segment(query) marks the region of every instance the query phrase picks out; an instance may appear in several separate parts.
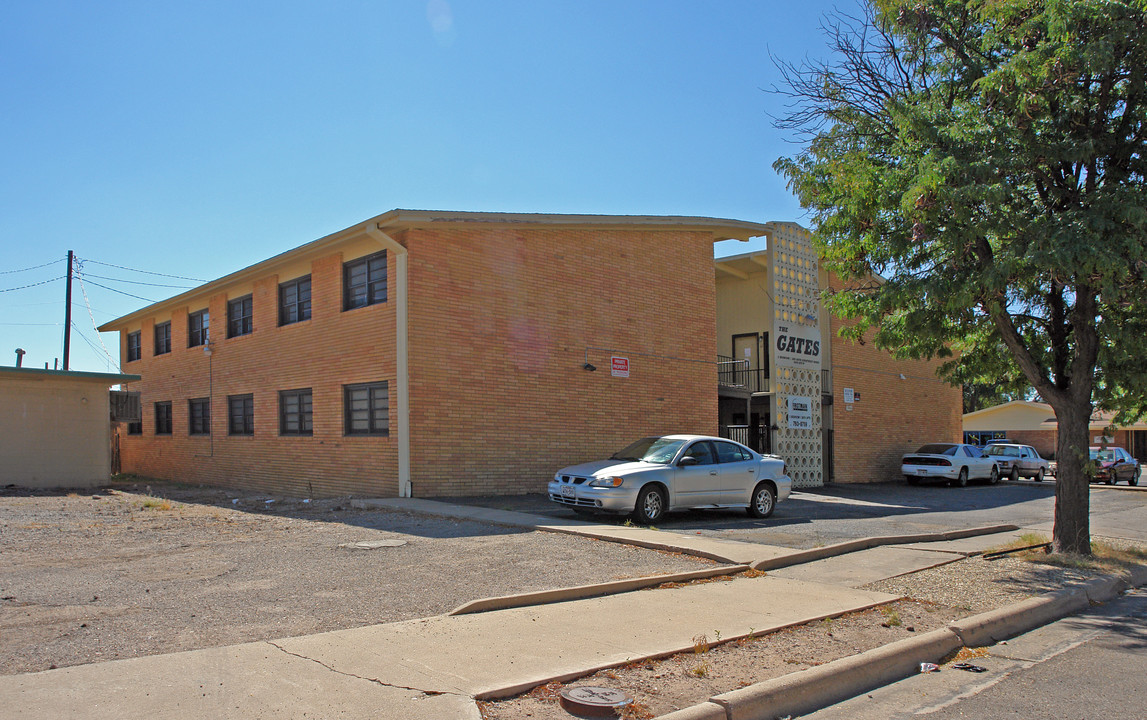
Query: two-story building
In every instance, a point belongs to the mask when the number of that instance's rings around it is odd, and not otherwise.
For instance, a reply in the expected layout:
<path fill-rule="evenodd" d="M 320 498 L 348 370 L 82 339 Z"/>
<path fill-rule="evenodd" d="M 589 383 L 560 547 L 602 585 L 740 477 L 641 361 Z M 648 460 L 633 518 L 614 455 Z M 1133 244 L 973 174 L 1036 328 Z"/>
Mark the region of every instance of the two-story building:
<path fill-rule="evenodd" d="M 142 376 L 127 389 L 140 392 L 144 419 L 128 428 L 121 442 L 122 468 L 142 475 L 305 495 L 475 495 L 537 491 L 563 465 L 610 454 L 642 435 L 672 432 L 717 433 L 715 302 L 712 262 L 714 241 L 762 236 L 769 230 L 761 224 L 711 218 L 473 213 L 394 210 L 105 324 L 100 331 L 119 331 L 123 371 Z M 624 372 L 614 368 L 614 357 L 624 359 Z"/>

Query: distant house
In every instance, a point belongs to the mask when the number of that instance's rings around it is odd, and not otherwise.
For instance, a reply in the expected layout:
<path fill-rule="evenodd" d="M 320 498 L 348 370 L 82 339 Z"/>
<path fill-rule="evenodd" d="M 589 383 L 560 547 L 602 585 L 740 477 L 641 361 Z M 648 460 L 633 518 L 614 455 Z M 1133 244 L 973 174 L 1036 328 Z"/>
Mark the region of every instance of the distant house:
<path fill-rule="evenodd" d="M 1035 447 L 1043 457 L 1051 458 L 1055 455 L 1058 439 L 1058 427 L 1053 408 L 1045 403 L 1018 400 L 963 414 L 963 428 L 966 442 L 982 445 L 991 440 L 1004 438 Z M 1106 430 L 1111 427 L 1114 417 L 1113 413 L 1095 412 L 1089 423 L 1089 444 L 1105 443 L 1122 447 L 1142 461 L 1147 461 L 1147 417 L 1131 424 L 1118 426 L 1114 435 L 1105 435 Z"/>
<path fill-rule="evenodd" d="M 109 386 L 140 380 L 139 375 L 129 375 L 0 367 L 0 465 L 0 484 L 37 488 L 98 486 L 108 481 L 111 470 L 111 432 Z"/>

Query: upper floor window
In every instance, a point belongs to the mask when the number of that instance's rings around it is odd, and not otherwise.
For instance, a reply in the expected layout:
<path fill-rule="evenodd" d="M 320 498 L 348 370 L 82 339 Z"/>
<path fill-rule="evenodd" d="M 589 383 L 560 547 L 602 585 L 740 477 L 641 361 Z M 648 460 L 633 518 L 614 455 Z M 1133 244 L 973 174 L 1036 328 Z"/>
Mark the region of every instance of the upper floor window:
<path fill-rule="evenodd" d="M 165 354 L 171 352 L 171 323 L 169 321 L 155 325 L 155 355 Z"/>
<path fill-rule="evenodd" d="M 344 412 L 345 434 L 350 435 L 389 435 L 389 398 L 387 381 L 344 386 Z"/>
<path fill-rule="evenodd" d="M 154 404 L 155 412 L 155 435 L 172 435 L 172 404 L 169 400 L 165 402 L 158 402 Z"/>
<path fill-rule="evenodd" d="M 311 277 L 309 275 L 280 284 L 279 289 L 279 325 L 285 325 L 310 319 L 311 313 Z"/>
<path fill-rule="evenodd" d="M 126 339 L 127 362 L 141 360 L 141 331 L 129 332 Z"/>
<path fill-rule="evenodd" d="M 189 399 L 189 431 L 191 435 L 210 435 L 210 399 L 207 398 Z"/>
<path fill-rule="evenodd" d="M 387 301 L 387 261 L 386 250 L 378 253 L 344 263 L 343 270 L 344 311 Z"/>
<path fill-rule="evenodd" d="M 228 337 L 231 338 L 252 333 L 253 327 L 253 306 L 252 295 L 228 301 Z"/>
<path fill-rule="evenodd" d="M 309 388 L 284 391 L 280 391 L 280 435 L 313 435 L 312 405 L 312 392 Z"/>
<path fill-rule="evenodd" d="M 204 345 L 209 342 L 209 314 L 207 310 L 196 311 L 188 315 L 188 327 L 189 331 L 188 340 L 188 347 L 194 347 Z"/>

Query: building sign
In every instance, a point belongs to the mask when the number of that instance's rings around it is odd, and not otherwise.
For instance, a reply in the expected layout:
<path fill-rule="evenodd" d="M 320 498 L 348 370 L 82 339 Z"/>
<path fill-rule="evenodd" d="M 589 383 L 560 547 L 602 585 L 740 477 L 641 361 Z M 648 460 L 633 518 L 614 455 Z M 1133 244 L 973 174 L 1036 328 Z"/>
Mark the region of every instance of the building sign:
<path fill-rule="evenodd" d="M 774 357 L 777 367 L 787 367 L 797 369 L 819 370 L 821 365 L 821 339 L 819 327 L 778 323 L 775 327 Z"/>
<path fill-rule="evenodd" d="M 615 377 L 620 377 L 629 378 L 629 363 L 628 358 L 623 357 L 613 356 L 611 359 L 611 375 Z"/>
<path fill-rule="evenodd" d="M 812 398 L 800 396 L 788 396 L 788 423 L 789 429 L 812 429 Z"/>
<path fill-rule="evenodd" d="M 860 401 L 861 397 L 861 393 L 850 387 L 845 387 L 843 390 L 843 399 L 844 403 L 849 404 Z"/>

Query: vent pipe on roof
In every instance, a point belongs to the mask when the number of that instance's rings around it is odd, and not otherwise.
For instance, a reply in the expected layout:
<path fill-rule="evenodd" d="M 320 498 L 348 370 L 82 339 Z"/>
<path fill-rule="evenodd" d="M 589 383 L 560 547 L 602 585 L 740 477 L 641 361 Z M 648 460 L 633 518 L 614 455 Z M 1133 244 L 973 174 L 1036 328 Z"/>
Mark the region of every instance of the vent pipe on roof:
<path fill-rule="evenodd" d="M 27 352 L 21 348 L 17 348 L 15 351 L 16 355 L 16 367 L 18 368 L 22 367 L 22 363 L 23 357 Z"/>

